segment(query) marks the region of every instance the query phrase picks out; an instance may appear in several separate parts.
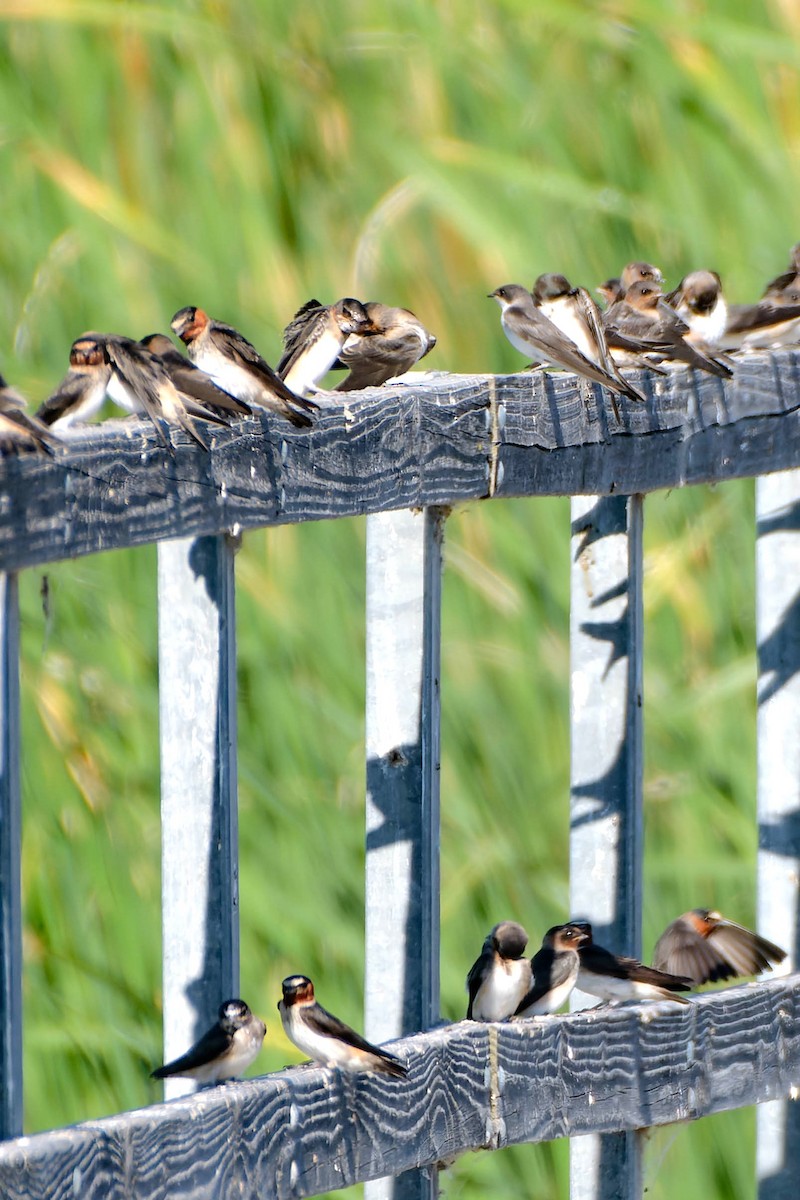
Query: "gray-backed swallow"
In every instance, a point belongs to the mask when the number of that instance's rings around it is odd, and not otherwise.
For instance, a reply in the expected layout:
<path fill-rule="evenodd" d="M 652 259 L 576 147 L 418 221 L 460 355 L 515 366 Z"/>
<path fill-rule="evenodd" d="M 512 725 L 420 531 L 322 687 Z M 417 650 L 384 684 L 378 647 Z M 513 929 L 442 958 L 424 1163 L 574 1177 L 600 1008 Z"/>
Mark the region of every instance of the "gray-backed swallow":
<path fill-rule="evenodd" d="M 172 449 L 162 427 L 161 421 L 181 427 L 205 450 L 208 446 L 196 427 L 193 416 L 218 424 L 227 425 L 229 421 L 178 391 L 160 357 L 130 338 L 117 335 L 106 335 L 104 341 L 106 355 L 111 366 L 111 375 L 107 388 L 108 397 L 128 411 L 144 413 L 150 418 L 163 444 Z"/>
<path fill-rule="evenodd" d="M 172 317 L 171 327 L 186 345 L 190 359 L 225 391 L 248 404 L 255 404 L 280 414 L 297 426 L 309 426 L 317 406 L 310 400 L 295 395 L 278 376 L 250 342 L 233 327 L 213 319 L 204 310 L 194 307 L 184 307 Z"/>
<path fill-rule="evenodd" d="M 36 417 L 48 426 L 57 424 L 66 428 L 74 422 L 88 420 L 100 410 L 105 399 L 107 386 L 111 376 L 111 367 L 106 354 L 103 335 L 88 331 L 74 341 L 70 349 L 68 373 L 48 399 L 44 401 L 37 411 Z"/>
<path fill-rule="evenodd" d="M 714 271 L 699 270 L 686 275 L 672 292 L 665 296 L 665 300 L 689 326 L 689 332 L 685 336 L 688 341 L 712 348 L 720 344 L 726 328 L 728 319 L 728 306 L 723 293 L 720 276 Z"/>
<path fill-rule="evenodd" d="M 373 329 L 371 320 L 364 306 L 357 299 L 346 297 L 327 307 L 312 299 L 294 315 L 283 334 L 284 351 L 276 371 L 290 389 L 300 395 L 314 392 L 319 381 L 326 375 L 338 358 L 350 334 L 363 334 Z"/>
<path fill-rule="evenodd" d="M 260 1052 L 266 1031 L 266 1024 L 253 1014 L 246 1003 L 240 999 L 232 999 L 224 1002 L 219 1008 L 217 1021 L 184 1055 L 152 1071 L 151 1078 L 161 1079 L 173 1076 L 190 1077 L 202 1084 L 214 1084 L 240 1076 L 255 1059 Z"/>
<path fill-rule="evenodd" d="M 372 1071 L 403 1079 L 407 1073 L 407 1068 L 397 1057 L 367 1041 L 351 1028 L 329 1012 L 316 1001 L 312 981 L 304 975 L 294 975 L 282 980 L 283 997 L 278 1006 L 284 1030 L 288 1038 L 314 1061 L 321 1065 L 353 1073 Z"/>
<path fill-rule="evenodd" d="M 469 998 L 466 1019 L 485 1021 L 502 1021 L 513 1015 L 532 985 L 531 960 L 523 955 L 529 938 L 525 929 L 515 921 L 504 921 L 494 926 L 484 941 L 481 954 L 469 971 L 466 982 Z"/>
<path fill-rule="evenodd" d="M 725 364 L 686 340 L 689 327 L 665 301 L 659 285 L 641 279 L 627 288 L 624 298 L 603 314 L 603 322 L 610 346 L 617 331 L 625 337 L 636 339 L 651 352 L 658 353 L 663 360 L 682 361 L 723 378 L 731 378 L 732 372 Z"/>
<path fill-rule="evenodd" d="M 724 349 L 747 351 L 782 347 L 797 344 L 800 337 L 800 289 L 792 283 L 780 292 L 773 292 L 768 299 L 762 300 L 754 305 L 730 305 L 728 313 L 728 319 L 721 343 Z"/>
<path fill-rule="evenodd" d="M 553 927 L 545 935 L 541 948 L 531 959 L 532 983 L 528 992 L 520 1003 L 514 1015 L 518 1017 L 529 1017 L 554 1013 L 565 1003 L 576 984 L 580 965 L 579 949 L 588 936 L 582 926 L 567 924 Z"/>
<path fill-rule="evenodd" d="M 603 329 L 600 310 L 584 287 L 572 287 L 564 275 L 548 273 L 539 276 L 535 282 L 531 293 L 535 304 L 577 347 L 583 355 L 598 366 L 615 380 L 621 392 L 633 400 L 644 402 L 642 394 L 622 377 L 610 354 Z M 619 419 L 614 401 L 615 416 Z"/>
<path fill-rule="evenodd" d="M 694 983 L 689 977 L 673 975 L 645 965 L 633 958 L 616 955 L 594 943 L 591 926 L 587 921 L 570 923 L 588 935 L 578 949 L 580 964 L 576 986 L 582 991 L 613 1003 L 629 1000 L 670 1000 L 684 1005 L 690 1002 L 677 993 L 690 990 Z"/>
<path fill-rule="evenodd" d="M 623 294 L 635 283 L 644 281 L 656 284 L 660 286 L 663 282 L 663 275 L 659 268 L 647 262 L 637 261 L 626 264 L 621 273 L 620 282 Z"/>
<path fill-rule="evenodd" d="M 336 391 L 350 391 L 379 386 L 389 380 L 406 372 L 435 347 L 437 339 L 410 310 L 372 301 L 364 305 L 371 326 L 363 332 L 348 335 L 336 364 L 349 368 L 350 374 L 337 386 Z"/>
<path fill-rule="evenodd" d="M 603 385 L 613 393 L 630 392 L 630 386 L 624 380 L 622 386 L 615 377 L 585 356 L 570 337 L 566 336 L 536 305 L 530 293 L 522 285 L 508 284 L 496 289 L 489 297 L 495 299 L 501 307 L 501 319 L 504 332 L 511 344 L 528 358 L 543 359 Z M 641 400 L 639 393 L 634 393 L 637 400 Z"/>
<path fill-rule="evenodd" d="M 140 339 L 140 345 L 159 357 L 176 388 L 182 395 L 185 401 L 195 401 L 205 409 L 233 418 L 251 414 L 251 407 L 222 389 L 204 372 L 177 350 L 169 338 L 162 334 L 156 333 Z M 204 416 L 200 410 L 193 415 Z"/>
<path fill-rule="evenodd" d="M 682 914 L 667 927 L 658 940 L 654 949 L 653 964 L 655 968 L 690 978 L 695 986 L 710 982 L 754 975 L 762 971 L 771 970 L 771 963 L 782 963 L 787 953 L 773 943 L 713 910 L 698 908 Z"/>
<path fill-rule="evenodd" d="M 790 261 L 787 270 L 768 282 L 762 295 L 762 299 L 772 299 L 794 283 L 800 271 L 800 243 L 795 243 L 790 252 Z"/>
<path fill-rule="evenodd" d="M 45 425 L 28 412 L 24 397 L 15 389 L 8 385 L 4 377 L 0 374 L 0 454 L 23 449 L 32 449 L 52 454 L 54 445 L 60 444 L 60 439 L 56 438 Z"/>

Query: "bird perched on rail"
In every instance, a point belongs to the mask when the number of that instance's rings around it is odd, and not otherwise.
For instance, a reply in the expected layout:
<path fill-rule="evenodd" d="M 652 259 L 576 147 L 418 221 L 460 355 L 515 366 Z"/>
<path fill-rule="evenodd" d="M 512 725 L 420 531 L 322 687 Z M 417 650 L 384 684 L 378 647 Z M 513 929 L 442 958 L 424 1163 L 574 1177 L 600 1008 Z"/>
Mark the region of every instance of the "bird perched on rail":
<path fill-rule="evenodd" d="M 88 332 L 75 339 L 70 349 L 68 371 L 55 390 L 42 404 L 35 415 L 46 425 L 58 425 L 66 428 L 78 421 L 88 420 L 100 410 L 106 397 L 106 390 L 111 377 L 111 365 L 106 354 L 102 335 Z"/>
<path fill-rule="evenodd" d="M 0 455 L 25 449 L 34 450 L 52 454 L 54 446 L 61 444 L 59 439 L 41 422 L 28 412 L 24 397 L 15 389 L 8 385 L 4 377 L 0 373 Z"/>
<path fill-rule="evenodd" d="M 368 1042 L 350 1027 L 325 1009 L 316 1000 L 312 981 L 304 975 L 294 975 L 283 980 L 282 987 L 283 999 L 277 1003 L 285 1033 L 290 1040 L 313 1060 L 321 1065 L 342 1070 L 349 1073 L 376 1072 L 399 1078 L 406 1077 L 407 1068 L 396 1056 L 383 1049 Z"/>
<path fill-rule="evenodd" d="M 351 391 L 378 386 L 408 371 L 435 347 L 437 339 L 410 310 L 371 301 L 363 305 L 371 324 L 364 331 L 350 334 L 345 342 L 334 366 L 350 368 L 348 376 L 336 387 L 336 391 Z"/>
<path fill-rule="evenodd" d="M 723 291 L 720 277 L 715 271 L 697 270 L 683 277 L 677 287 L 664 298 L 690 328 L 685 337 L 687 341 L 712 349 L 720 344 L 728 322 L 728 307 Z"/>
<path fill-rule="evenodd" d="M 313 299 L 309 301 L 296 312 L 283 333 L 284 352 L 278 364 L 277 372 L 289 388 L 300 395 L 314 394 L 317 385 L 334 365 L 350 335 L 360 335 L 375 331 L 367 311 L 360 301 L 350 297 L 341 299 L 330 306 Z"/>
<path fill-rule="evenodd" d="M 566 1001 L 576 985 L 580 966 L 579 948 L 587 939 L 586 931 L 582 926 L 567 924 L 553 927 L 545 934 L 541 948 L 531 959 L 532 980 L 530 988 L 516 1009 L 514 1017 L 524 1018 L 556 1012 Z"/>
<path fill-rule="evenodd" d="M 576 986 L 582 991 L 613 1003 L 630 1000 L 668 1000 L 683 1004 L 689 1003 L 686 998 L 676 993 L 690 990 L 694 984 L 691 978 L 667 973 L 645 965 L 633 958 L 614 954 L 594 942 L 591 924 L 587 922 L 570 922 L 571 926 L 583 931 L 587 935 L 578 948 L 580 963 Z"/>
<path fill-rule="evenodd" d="M 753 975 L 772 968 L 772 964 L 780 964 L 786 957 L 786 952 L 773 943 L 741 925 L 724 917 L 717 911 L 699 908 L 685 913 L 669 924 L 656 943 L 653 956 L 653 966 L 657 969 L 690 978 L 696 987 L 705 983 Z"/>
<path fill-rule="evenodd" d="M 238 1077 L 250 1066 L 260 1052 L 266 1031 L 266 1024 L 255 1016 L 242 999 L 233 999 L 223 1002 L 218 1011 L 218 1019 L 184 1055 L 152 1071 L 151 1078 L 161 1079 L 174 1076 L 190 1077 L 202 1084 L 213 1084 Z"/>
<path fill-rule="evenodd" d="M 176 388 L 184 397 L 196 402 L 213 413 L 234 418 L 249 415 L 253 412 L 250 406 L 217 386 L 208 375 L 177 350 L 169 338 L 160 332 L 141 338 L 139 344 L 159 358 Z"/>
<path fill-rule="evenodd" d="M 536 304 L 532 295 L 522 285 L 508 284 L 495 289 L 489 296 L 497 301 L 501 308 L 501 323 L 506 336 L 513 346 L 528 358 L 541 359 L 571 371 L 608 388 L 612 394 L 624 394 L 638 401 L 644 400 L 640 393 L 620 377 L 599 366 L 582 352 L 570 336 L 566 335 Z M 616 402 L 612 400 L 614 411 L 618 417 Z"/>
<path fill-rule="evenodd" d="M 256 349 L 237 329 L 212 318 L 202 309 L 190 305 L 179 310 L 172 318 L 171 327 L 186 345 L 190 359 L 221 388 L 245 403 L 258 405 L 283 416 L 296 426 L 310 426 L 317 407 L 311 400 L 295 395 L 278 376 Z"/>
<path fill-rule="evenodd" d="M 523 955 L 529 938 L 525 929 L 514 921 L 504 921 L 494 926 L 484 941 L 481 954 L 469 970 L 466 982 L 469 999 L 466 1018 L 484 1021 L 502 1021 L 513 1015 L 530 989 L 532 977 L 531 960 Z"/>
<path fill-rule="evenodd" d="M 626 288 L 623 298 L 603 312 L 603 325 L 610 346 L 614 344 L 615 335 L 619 334 L 628 339 L 635 339 L 641 347 L 659 355 L 661 359 L 676 362 L 680 361 L 723 378 L 730 378 L 733 372 L 721 361 L 688 341 L 686 335 L 690 332 L 689 327 L 666 302 L 659 284 L 646 280 L 639 280 Z"/>
<path fill-rule="evenodd" d="M 779 295 L 794 284 L 800 274 L 800 243 L 796 243 L 791 249 L 789 265 L 785 271 L 769 281 L 766 286 L 762 295 L 762 300 L 770 300 Z"/>

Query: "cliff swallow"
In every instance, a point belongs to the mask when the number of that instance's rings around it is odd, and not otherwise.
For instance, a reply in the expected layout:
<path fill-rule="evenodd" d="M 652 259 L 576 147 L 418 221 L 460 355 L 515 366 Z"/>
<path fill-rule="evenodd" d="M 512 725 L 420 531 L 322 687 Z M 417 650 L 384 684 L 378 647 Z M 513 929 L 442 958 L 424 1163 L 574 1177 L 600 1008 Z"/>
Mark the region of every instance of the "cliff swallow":
<path fill-rule="evenodd" d="M 579 949 L 588 936 L 582 926 L 567 924 L 551 928 L 544 937 L 541 948 L 531 959 L 532 985 L 515 1012 L 516 1017 L 528 1017 L 556 1012 L 566 1002 L 576 983 L 580 966 Z"/>
<path fill-rule="evenodd" d="M 338 359 L 348 337 L 352 334 L 363 334 L 372 329 L 372 323 L 363 305 L 354 298 L 344 298 L 327 307 L 314 300 L 310 301 L 295 314 L 283 333 L 284 352 L 276 371 L 290 389 L 301 395 L 312 392 Z"/>
<path fill-rule="evenodd" d="M 27 412 L 26 402 L 21 394 L 8 385 L 4 377 L 0 374 L 0 454 L 21 449 L 33 449 L 52 454 L 52 446 L 60 443 L 59 439 L 54 436 L 45 425 Z"/>
<path fill-rule="evenodd" d="M 731 378 L 732 372 L 725 364 L 686 340 L 689 327 L 665 301 L 659 285 L 641 279 L 627 288 L 624 298 L 603 314 L 603 322 L 610 346 L 616 332 L 627 338 L 636 339 L 642 347 L 659 354 L 662 359 L 685 362 L 690 365 L 724 378 Z"/>
<path fill-rule="evenodd" d="M 620 278 L 620 284 L 623 294 L 635 283 L 644 281 L 658 285 L 663 284 L 663 275 L 659 268 L 647 262 L 636 261 L 629 263 L 623 268 Z"/>
<path fill-rule="evenodd" d="M 768 282 L 763 292 L 762 299 L 772 299 L 774 295 L 779 294 L 792 284 L 800 273 L 800 243 L 795 243 L 790 252 L 790 260 L 787 270 Z"/>
<path fill-rule="evenodd" d="M 219 424 L 228 425 L 227 420 L 179 392 L 160 357 L 130 338 L 114 335 L 104 335 L 105 352 L 111 367 L 111 375 L 107 387 L 107 394 L 113 401 L 129 411 L 143 413 L 150 418 L 163 444 L 171 450 L 170 443 L 162 428 L 161 421 L 181 427 L 205 450 L 209 448 L 195 425 L 193 416 Z"/>
<path fill-rule="evenodd" d="M 769 299 L 760 301 L 754 305 L 730 305 L 728 312 L 728 319 L 721 343 L 723 348 L 747 351 L 780 347 L 797 344 L 800 331 L 800 289 L 792 285 L 777 293 L 772 293 Z"/>
<path fill-rule="evenodd" d="M 313 983 L 307 976 L 295 975 L 284 979 L 282 985 L 283 999 L 277 1004 L 284 1030 L 288 1038 L 314 1061 L 323 1066 L 340 1069 L 350 1073 L 373 1071 L 400 1078 L 407 1076 L 407 1068 L 398 1058 L 381 1048 L 373 1045 L 320 1005 L 315 999 Z"/>
<path fill-rule="evenodd" d="M 241 999 L 231 999 L 220 1005 L 217 1021 L 185 1054 L 153 1071 L 150 1077 L 160 1079 L 172 1076 L 183 1076 L 192 1078 L 203 1084 L 213 1084 L 240 1076 L 255 1059 L 260 1051 L 266 1031 L 266 1026 Z"/>
<path fill-rule="evenodd" d="M 591 925 L 586 922 L 571 922 L 573 926 L 583 931 L 587 936 L 578 949 L 580 963 L 576 986 L 584 992 L 614 1003 L 627 1000 L 669 1000 L 688 1005 L 688 999 L 675 993 L 690 990 L 694 984 L 690 978 L 666 973 L 647 966 L 633 958 L 615 955 L 594 943 Z"/>
<path fill-rule="evenodd" d="M 621 385 L 615 377 L 592 361 L 536 306 L 530 293 L 521 285 L 509 284 L 497 289 L 488 296 L 500 304 L 503 330 L 511 344 L 528 358 L 543 359 L 603 385 L 613 393 L 632 394 L 638 401 L 644 398 L 624 381 Z M 614 413 L 618 415 L 616 404 L 613 400 Z"/>
<path fill-rule="evenodd" d="M 248 340 L 234 328 L 211 318 L 200 308 L 184 307 L 172 317 L 171 327 L 186 345 L 190 359 L 225 391 L 248 404 L 255 404 L 280 414 L 297 426 L 309 426 L 317 406 L 311 401 L 295 395 L 284 383 Z"/>
<path fill-rule="evenodd" d="M 612 277 L 594 289 L 603 299 L 607 308 L 621 299 L 624 295 L 624 291 L 620 277 Z"/>
<path fill-rule="evenodd" d="M 139 344 L 160 359 L 173 383 L 186 402 L 194 401 L 203 407 L 194 414 L 203 417 L 202 408 L 234 418 L 252 414 L 250 406 L 218 387 L 208 375 L 178 351 L 168 337 L 157 332 L 140 339 Z"/>
<path fill-rule="evenodd" d="M 520 925 L 511 921 L 504 921 L 494 926 L 484 941 L 481 954 L 469 971 L 466 982 L 469 999 L 466 1019 L 485 1021 L 502 1021 L 513 1015 L 530 989 L 532 977 L 531 962 L 524 954 L 528 939 L 527 931 Z"/>
<path fill-rule="evenodd" d="M 57 424 L 66 428 L 76 421 L 88 420 L 100 410 L 105 399 L 107 386 L 111 376 L 111 367 L 105 352 L 103 336 L 89 331 L 76 339 L 70 349 L 68 372 L 51 396 L 41 404 L 35 416 L 47 426 Z"/>
<path fill-rule="evenodd" d="M 621 392 L 633 400 L 644 402 L 644 396 L 623 378 L 610 355 L 602 325 L 601 312 L 585 288 L 572 286 L 562 274 L 542 274 L 535 281 L 532 294 L 535 305 L 567 337 L 572 341 L 583 355 L 613 378 Z"/>
<path fill-rule="evenodd" d="M 741 925 L 722 917 L 719 912 L 698 908 L 683 914 L 670 924 L 659 938 L 654 950 L 653 963 L 655 968 L 691 978 L 695 987 L 708 982 L 753 975 L 771 968 L 771 963 L 781 963 L 787 954 L 781 948 Z"/>
<path fill-rule="evenodd" d="M 714 271 L 698 270 L 686 275 L 674 290 L 665 297 L 666 301 L 689 326 L 689 332 L 685 335 L 687 340 L 712 348 L 719 344 L 725 331 L 728 318 L 728 308 L 722 289 L 720 276 Z"/>
<path fill-rule="evenodd" d="M 397 376 L 404 374 L 436 346 L 436 338 L 410 310 L 368 301 L 364 306 L 371 326 L 363 334 L 355 333 L 348 336 L 336 364 L 349 368 L 350 374 L 337 386 L 336 391 L 349 391 L 378 386 Z"/>

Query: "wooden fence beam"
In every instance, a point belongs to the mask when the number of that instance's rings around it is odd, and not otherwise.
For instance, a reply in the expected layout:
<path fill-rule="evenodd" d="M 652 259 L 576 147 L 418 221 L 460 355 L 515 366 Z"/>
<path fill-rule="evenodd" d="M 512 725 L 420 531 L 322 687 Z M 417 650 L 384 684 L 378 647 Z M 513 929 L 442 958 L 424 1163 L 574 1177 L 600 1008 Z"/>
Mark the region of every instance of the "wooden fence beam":
<path fill-rule="evenodd" d="M 790 1094 L 800 1073 L 800 975 L 697 996 L 688 1007 L 671 1004 L 628 1006 L 500 1025 L 460 1022 L 391 1045 L 410 1066 L 407 1081 L 374 1075 L 348 1076 L 317 1068 L 300 1068 L 213 1089 L 144 1110 L 0 1144 L 0 1192 L 5 1200 L 189 1200 L 212 1195 L 218 1200 L 255 1196 L 292 1200 L 447 1159 L 464 1151 L 682 1121 Z"/>
<path fill-rule="evenodd" d="M 365 1024 L 369 1039 L 380 1043 L 434 1025 L 439 1019 L 439 796 L 440 652 L 442 548 L 445 515 L 442 509 L 372 515 L 367 521 L 367 700 L 366 713 L 367 799 Z M 423 1200 L 436 1195 L 436 1170 L 431 1168 L 368 1184 L 367 1200 Z"/>
<path fill-rule="evenodd" d="M 229 538 L 176 539 L 158 545 L 160 741 L 161 751 L 163 994 L 165 1062 L 183 1052 L 215 1021 L 220 1003 L 239 994 L 239 972 L 235 613 L 233 545 Z M 191 1080 L 173 1079 L 164 1083 L 167 1097 L 195 1090 Z"/>
<path fill-rule="evenodd" d="M 14 1137 L 21 1133 L 23 1116 L 22 1043 L 22 973 L 20 859 L 21 848 L 19 754 L 19 635 L 18 582 L 15 575 L 0 575 L 0 1138 Z"/>
<path fill-rule="evenodd" d="M 642 584 L 642 497 L 575 497 L 572 502 L 572 550 L 570 619 L 571 755 L 570 913 L 591 919 L 598 943 L 623 954 L 641 955 L 642 755 L 642 666 L 643 644 Z M 641 1153 L 638 1133 L 629 1131 L 577 1139 L 571 1146 L 571 1200 L 632 1200 L 641 1194 Z M 597 1004 L 596 998 L 575 992 L 573 1007 Z"/>
<path fill-rule="evenodd" d="M 789 951 L 787 961 L 776 970 L 778 974 L 797 970 L 800 960 L 800 475 L 799 469 L 762 478 L 756 482 L 757 543 L 756 548 L 756 589 L 759 678 L 758 697 L 758 811 L 759 823 L 758 930 Z M 758 1140 L 757 1165 L 760 1200 L 796 1200 L 800 1175 L 800 1103 L 795 1099 L 760 1106 L 757 1115 Z"/>
<path fill-rule="evenodd" d="M 0 458 L 0 571 L 167 538 L 409 508 L 454 504 L 487 496 L 630 494 L 777 471 L 800 463 L 800 350 L 749 355 L 738 362 L 733 382 L 698 372 L 678 370 L 665 377 L 635 372 L 648 404 L 622 403 L 622 423 L 615 424 L 600 388 L 578 383 L 569 375 L 460 376 L 443 373 L 418 384 L 385 386 L 325 405 L 311 430 L 296 430 L 272 414 L 254 416 L 228 429 L 206 431 L 212 450 L 206 453 L 181 432 L 173 432 L 174 454 L 162 449 L 150 424 L 138 420 L 108 422 L 66 434 L 68 447 L 54 456 L 24 455 Z"/>

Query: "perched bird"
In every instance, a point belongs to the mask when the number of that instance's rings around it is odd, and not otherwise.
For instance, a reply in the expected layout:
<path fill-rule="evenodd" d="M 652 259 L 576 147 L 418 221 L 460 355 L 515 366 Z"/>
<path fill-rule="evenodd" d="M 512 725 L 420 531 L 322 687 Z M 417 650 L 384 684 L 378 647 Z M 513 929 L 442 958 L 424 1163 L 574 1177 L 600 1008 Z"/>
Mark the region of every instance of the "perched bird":
<path fill-rule="evenodd" d="M 639 401 L 644 398 L 624 380 L 620 383 L 616 377 L 587 357 L 569 336 L 565 335 L 536 305 L 531 294 L 522 285 L 508 284 L 496 289 L 489 296 L 497 301 L 501 308 L 501 319 L 504 332 L 511 344 L 528 358 L 543 359 L 601 384 L 614 393 L 624 393 Z"/>
<path fill-rule="evenodd" d="M 52 394 L 38 409 L 36 415 L 45 425 L 59 425 L 66 428 L 74 422 L 88 420 L 100 410 L 106 397 L 106 390 L 111 377 L 111 366 L 106 354 L 103 335 L 88 331 L 73 342 L 69 353 L 69 368 L 66 375 Z"/>
<path fill-rule="evenodd" d="M 635 283 L 644 281 L 652 283 L 660 286 L 663 282 L 663 275 L 659 268 L 647 262 L 636 261 L 627 264 L 621 272 L 620 283 L 623 294 Z"/>
<path fill-rule="evenodd" d="M 729 305 L 727 324 L 720 345 L 725 349 L 746 351 L 773 348 L 797 344 L 800 332 L 800 288 L 789 286 L 754 305 Z"/>
<path fill-rule="evenodd" d="M 0 454 L 23 449 L 33 449 L 51 454 L 53 445 L 59 444 L 59 439 L 55 437 L 45 425 L 27 412 L 26 402 L 21 394 L 8 385 L 4 377 L 0 374 Z"/>
<path fill-rule="evenodd" d="M 542 274 L 536 280 L 531 293 L 536 306 L 567 337 L 571 340 L 582 354 L 614 379 L 621 392 L 633 400 L 644 402 L 644 398 L 639 391 L 623 378 L 612 358 L 607 345 L 600 311 L 586 289 L 572 286 L 562 274 Z M 615 414 L 618 419 L 618 413 L 614 404 Z"/>
<path fill-rule="evenodd" d="M 111 367 L 111 375 L 107 387 L 107 394 L 113 401 L 129 411 L 144 413 L 150 418 L 163 444 L 170 449 L 170 443 L 162 428 L 161 421 L 181 427 L 204 449 L 209 449 L 194 422 L 194 416 L 226 426 L 228 421 L 178 391 L 160 357 L 130 338 L 114 335 L 104 335 L 105 352 Z"/>
<path fill-rule="evenodd" d="M 253 1014 L 245 1002 L 240 999 L 232 999 L 224 1002 L 219 1008 L 217 1021 L 185 1054 L 153 1071 L 151 1077 L 161 1079 L 172 1076 L 183 1076 L 192 1078 L 203 1084 L 213 1084 L 240 1076 L 255 1059 L 260 1051 L 266 1031 L 266 1024 Z"/>
<path fill-rule="evenodd" d="M 624 291 L 620 277 L 612 277 L 596 287 L 595 289 L 602 298 L 607 308 L 623 298 Z"/>
<path fill-rule="evenodd" d="M 666 301 L 689 326 L 689 332 L 685 335 L 686 340 L 713 348 L 720 343 L 726 328 L 728 317 L 728 307 L 723 293 L 720 276 L 714 271 L 698 270 L 686 275 L 674 290 L 665 297 Z"/>
<path fill-rule="evenodd" d="M 761 298 L 771 300 L 793 284 L 800 273 L 800 243 L 795 243 L 790 252 L 790 261 L 787 270 L 768 282 Z"/>
<path fill-rule="evenodd" d="M 571 922 L 573 926 L 583 931 L 587 936 L 578 948 L 580 963 L 576 986 L 581 990 L 606 1001 L 617 1002 L 628 1000 L 669 1000 L 684 1004 L 690 1003 L 684 998 L 676 993 L 692 989 L 693 981 L 689 977 L 670 974 L 647 966 L 633 958 L 615 955 L 594 943 L 591 925 L 586 922 Z"/>
<path fill-rule="evenodd" d="M 771 968 L 771 963 L 781 963 L 787 955 L 781 948 L 743 926 L 724 918 L 718 911 L 699 908 L 682 914 L 667 927 L 658 940 L 654 949 L 653 966 L 657 969 L 690 978 L 695 986 L 709 982 L 753 975 Z"/>
<path fill-rule="evenodd" d="M 632 283 L 626 290 L 625 297 L 603 314 L 603 324 L 610 346 L 617 332 L 628 338 L 636 339 L 641 347 L 647 347 L 649 352 L 657 352 L 664 360 L 681 361 L 724 378 L 731 378 L 732 372 L 726 365 L 685 340 L 690 328 L 665 301 L 659 285 L 645 280 Z"/>
<path fill-rule="evenodd" d="M 336 391 L 349 391 L 378 386 L 397 376 L 404 374 L 435 347 L 437 339 L 410 310 L 371 301 L 364 305 L 371 326 L 366 331 L 349 335 L 335 365 L 349 368 L 349 375 L 337 386 Z"/>
<path fill-rule="evenodd" d="M 186 345 L 190 359 L 225 391 L 248 404 L 256 404 L 280 414 L 297 426 L 312 425 L 312 414 L 318 407 L 311 401 L 295 395 L 277 375 L 249 341 L 234 328 L 211 318 L 200 308 L 184 307 L 172 317 L 171 327 Z"/>
<path fill-rule="evenodd" d="M 523 956 L 529 938 L 525 929 L 516 922 L 504 921 L 494 926 L 484 941 L 481 954 L 469 971 L 466 982 L 469 1000 L 466 1018 L 483 1021 L 502 1021 L 514 1014 L 531 987 L 532 973 L 530 959 Z"/>
<path fill-rule="evenodd" d="M 367 1041 L 351 1028 L 329 1012 L 316 1001 L 312 981 L 304 975 L 294 975 L 282 980 L 283 999 L 277 1005 L 286 1036 L 300 1049 L 321 1065 L 354 1073 L 372 1071 L 400 1078 L 407 1076 L 407 1068 L 397 1057 Z"/>
<path fill-rule="evenodd" d="M 232 418 L 252 414 L 250 406 L 218 387 L 211 378 L 177 350 L 169 338 L 156 332 L 141 339 L 139 344 L 160 359 L 174 385 L 184 398 L 184 402 L 193 401 L 209 410 Z M 198 411 L 196 415 L 204 415 Z"/>
<path fill-rule="evenodd" d="M 531 1017 L 555 1012 L 566 1002 L 576 983 L 580 966 L 579 947 L 588 939 L 585 929 L 578 925 L 566 924 L 553 927 L 545 934 L 541 948 L 531 959 L 532 985 L 514 1013 L 515 1017 Z"/>
<path fill-rule="evenodd" d="M 372 330 L 372 323 L 362 303 L 352 298 L 344 298 L 331 305 L 323 305 L 315 300 L 309 301 L 296 313 L 284 331 L 283 337 L 284 351 L 276 372 L 294 392 L 300 395 L 312 392 L 338 359 L 348 337 L 352 334 L 362 335 Z"/>

